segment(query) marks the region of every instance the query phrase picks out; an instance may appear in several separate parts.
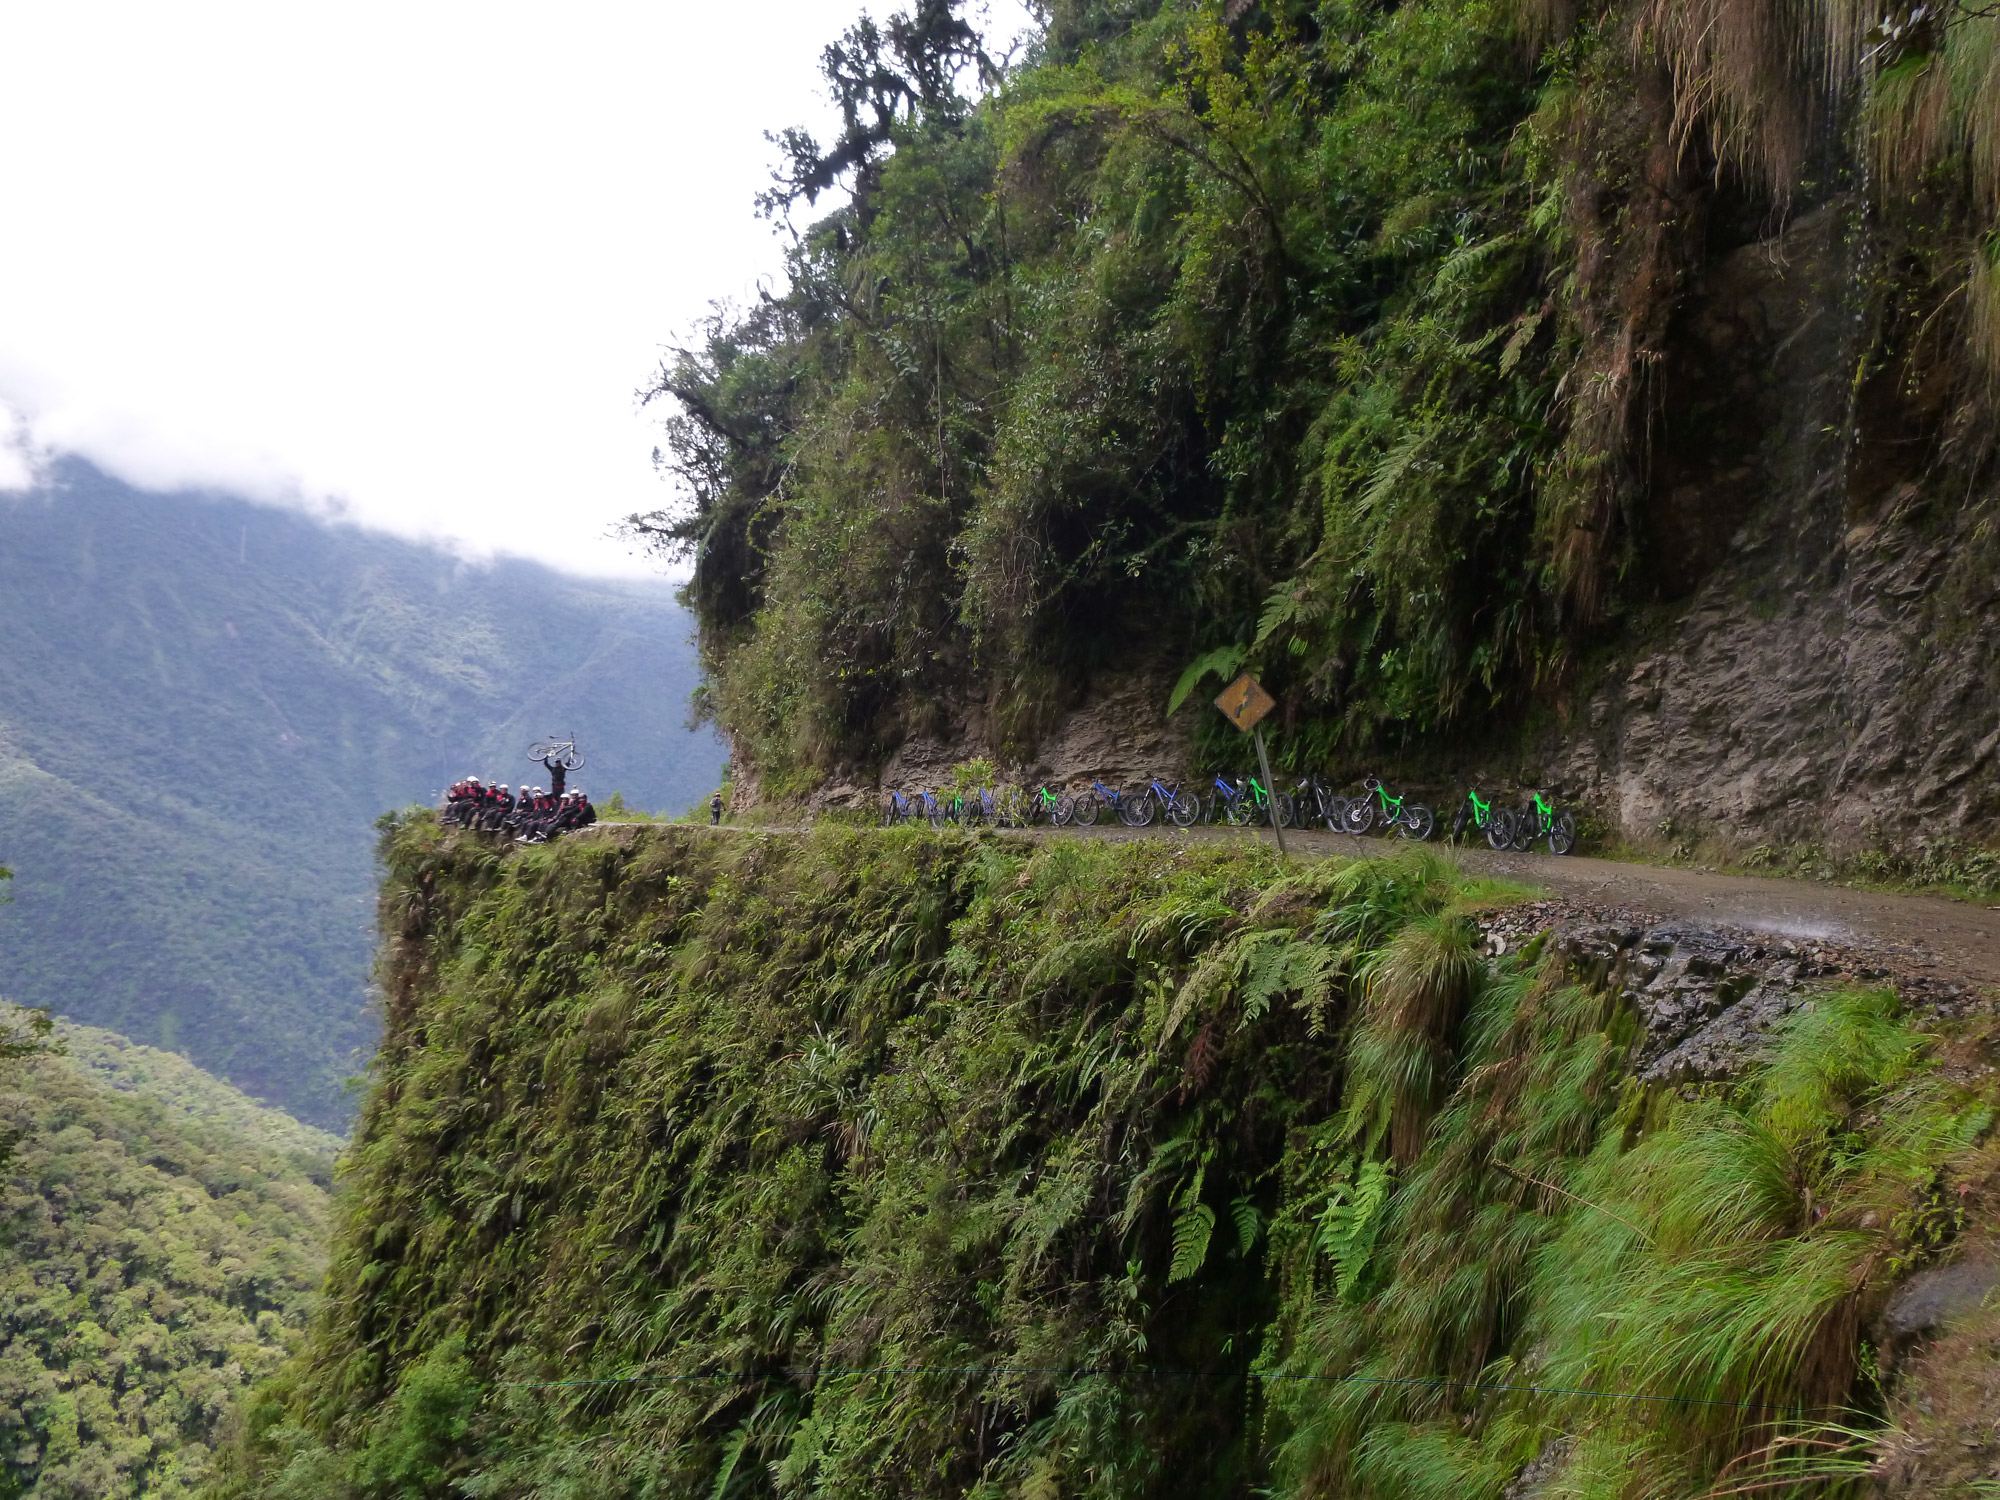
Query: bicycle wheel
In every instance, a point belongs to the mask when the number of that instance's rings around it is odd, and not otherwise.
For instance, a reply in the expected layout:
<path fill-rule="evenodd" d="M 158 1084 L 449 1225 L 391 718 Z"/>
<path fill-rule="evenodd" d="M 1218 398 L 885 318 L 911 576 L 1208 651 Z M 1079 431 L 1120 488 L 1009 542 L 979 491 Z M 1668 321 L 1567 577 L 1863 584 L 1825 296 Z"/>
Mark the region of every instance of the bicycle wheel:
<path fill-rule="evenodd" d="M 1573 814 L 1565 811 L 1556 816 L 1548 834 L 1551 853 L 1557 855 L 1567 855 L 1574 849 L 1576 838 L 1576 822 Z"/>
<path fill-rule="evenodd" d="M 1068 826 L 1074 821 L 1075 799 L 1067 795 L 1060 795 L 1050 807 L 1048 815 L 1051 825 L 1057 827 Z"/>
<path fill-rule="evenodd" d="M 1322 818 L 1329 831 L 1340 832 L 1344 830 L 1349 799 L 1329 794 L 1322 800 Z"/>
<path fill-rule="evenodd" d="M 1435 816 L 1428 806 L 1418 803 L 1409 803 L 1404 808 L 1397 828 L 1401 837 L 1418 841 L 1428 841 L 1435 828 Z"/>
<path fill-rule="evenodd" d="M 1530 852 L 1534 840 L 1540 833 L 1539 820 L 1533 808 L 1522 808 L 1515 811 L 1512 822 L 1512 836 L 1511 847 L 1516 852 Z"/>
<path fill-rule="evenodd" d="M 1137 828 L 1149 826 L 1154 820 L 1157 810 L 1150 790 L 1142 794 L 1128 794 L 1121 799 L 1118 810 L 1121 822 L 1130 827 Z"/>
<path fill-rule="evenodd" d="M 581 769 L 585 762 L 581 754 L 572 749 L 563 755 L 559 763 L 565 771 L 575 771 Z"/>
<path fill-rule="evenodd" d="M 1093 826 L 1097 821 L 1102 805 L 1101 800 L 1095 793 L 1086 792 L 1077 795 L 1073 802 L 1071 821 L 1074 826 Z"/>
<path fill-rule="evenodd" d="M 1296 828 L 1298 824 L 1295 802 L 1291 795 L 1283 792 L 1274 795 L 1272 799 L 1272 811 L 1276 818 L 1278 826 L 1282 828 Z"/>
<path fill-rule="evenodd" d="M 948 819 L 948 811 L 942 804 L 933 804 L 928 814 L 928 820 L 934 829 L 943 829 Z"/>
<path fill-rule="evenodd" d="M 1376 821 L 1376 806 L 1371 796 L 1348 801 L 1342 817 L 1342 831 L 1355 836 L 1364 836 L 1372 830 Z"/>
<path fill-rule="evenodd" d="M 1474 815 L 1469 799 L 1462 799 L 1456 810 L 1448 836 L 1448 841 L 1456 845 L 1461 839 Z"/>
<path fill-rule="evenodd" d="M 527 752 L 527 758 L 533 761 L 541 761 L 551 756 L 561 743 L 553 741 L 536 741 Z"/>
<path fill-rule="evenodd" d="M 1504 809 L 1495 807 L 1490 812 L 1486 830 L 1487 839 L 1492 849 L 1504 851 L 1511 848 L 1513 836 L 1513 815 Z"/>
<path fill-rule="evenodd" d="M 1200 815 L 1199 801 L 1188 793 L 1176 791 L 1167 810 L 1167 819 L 1179 828 L 1187 828 L 1197 821 Z"/>

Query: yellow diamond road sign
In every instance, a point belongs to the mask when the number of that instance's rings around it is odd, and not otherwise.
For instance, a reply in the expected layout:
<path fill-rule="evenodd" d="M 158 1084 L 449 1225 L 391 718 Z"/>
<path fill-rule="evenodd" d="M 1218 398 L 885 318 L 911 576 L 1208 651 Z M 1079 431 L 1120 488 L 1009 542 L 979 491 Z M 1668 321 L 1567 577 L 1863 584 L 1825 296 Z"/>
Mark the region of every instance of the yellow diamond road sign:
<path fill-rule="evenodd" d="M 1250 732 L 1275 706 L 1275 700 L 1246 672 L 1226 687 L 1215 700 L 1216 707 L 1242 732 Z"/>

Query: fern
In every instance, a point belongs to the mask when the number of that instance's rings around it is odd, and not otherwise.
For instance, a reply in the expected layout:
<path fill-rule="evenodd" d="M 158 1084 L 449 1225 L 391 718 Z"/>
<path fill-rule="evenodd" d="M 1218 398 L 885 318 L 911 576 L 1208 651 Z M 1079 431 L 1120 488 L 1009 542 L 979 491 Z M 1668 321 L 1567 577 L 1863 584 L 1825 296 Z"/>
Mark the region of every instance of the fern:
<path fill-rule="evenodd" d="M 1300 1008 L 1316 1013 L 1328 1001 L 1339 965 L 1337 952 L 1322 945 L 1292 940 L 1289 935 L 1266 934 L 1267 941 L 1259 943 L 1250 951 L 1243 994 L 1244 1027 L 1263 1016 L 1275 996 L 1296 991 Z"/>
<path fill-rule="evenodd" d="M 1319 1220 L 1316 1243 L 1334 1264 L 1336 1291 L 1343 1301 L 1357 1301 L 1376 1248 L 1393 1188 L 1392 1170 L 1381 1160 L 1367 1160 L 1360 1165 L 1351 1182 L 1337 1184 Z"/>
<path fill-rule="evenodd" d="M 1264 1217 L 1262 1212 L 1249 1196 L 1240 1196 L 1231 1202 L 1231 1217 L 1237 1233 L 1239 1254 L 1247 1258 L 1263 1233 Z"/>
<path fill-rule="evenodd" d="M 1170 715 L 1177 710 L 1204 678 L 1212 674 L 1227 679 L 1240 668 L 1248 654 L 1246 648 L 1239 645 L 1226 645 L 1203 654 L 1188 665 L 1177 680 L 1170 696 L 1166 711 Z"/>
<path fill-rule="evenodd" d="M 1170 1283 L 1186 1280 L 1197 1274 L 1205 1264 L 1216 1217 L 1214 1211 L 1207 1204 L 1197 1201 L 1183 1208 L 1174 1221 L 1172 1236 L 1173 1253 L 1168 1278 Z"/>
<path fill-rule="evenodd" d="M 1203 1025 L 1190 1045 L 1183 1069 L 1181 1095 L 1183 1101 L 1199 1093 L 1206 1087 L 1220 1055 L 1215 1024 L 1211 1021 Z"/>

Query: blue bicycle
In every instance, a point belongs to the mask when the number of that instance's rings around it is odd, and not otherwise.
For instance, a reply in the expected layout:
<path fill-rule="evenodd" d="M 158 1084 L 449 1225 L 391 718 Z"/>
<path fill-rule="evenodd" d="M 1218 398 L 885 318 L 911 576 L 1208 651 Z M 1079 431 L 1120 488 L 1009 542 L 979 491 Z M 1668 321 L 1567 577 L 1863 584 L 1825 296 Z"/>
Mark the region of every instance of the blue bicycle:
<path fill-rule="evenodd" d="M 1233 782 L 1218 775 L 1213 780 L 1213 790 L 1207 798 L 1207 817 L 1210 822 L 1241 826 L 1250 822 L 1256 814 L 1256 803 L 1247 786 L 1239 782 Z"/>
<path fill-rule="evenodd" d="M 1136 793 L 1123 796 L 1116 805 L 1121 822 L 1132 828 L 1149 826 L 1161 812 L 1176 827 L 1185 828 L 1194 823 L 1200 815 L 1200 805 L 1194 796 L 1180 791 L 1177 783 L 1171 786 L 1164 785 L 1156 779 L 1149 779 L 1147 786 Z"/>
<path fill-rule="evenodd" d="M 1210 822 L 1225 822 L 1235 826 L 1276 821 L 1280 827 L 1297 827 L 1292 796 L 1282 793 L 1273 794 L 1253 774 L 1232 782 L 1217 775 L 1214 782 L 1216 790 L 1208 798 L 1208 817 Z"/>
<path fill-rule="evenodd" d="M 998 826 L 996 797 L 992 789 L 974 789 L 954 798 L 954 820 L 968 827 L 986 823 Z"/>
<path fill-rule="evenodd" d="M 1093 777 L 1092 790 L 1078 794 L 1075 798 L 1071 821 L 1075 826 L 1091 826 L 1097 822 L 1101 812 L 1108 809 L 1124 822 L 1127 794 L 1107 787 L 1099 780 Z"/>

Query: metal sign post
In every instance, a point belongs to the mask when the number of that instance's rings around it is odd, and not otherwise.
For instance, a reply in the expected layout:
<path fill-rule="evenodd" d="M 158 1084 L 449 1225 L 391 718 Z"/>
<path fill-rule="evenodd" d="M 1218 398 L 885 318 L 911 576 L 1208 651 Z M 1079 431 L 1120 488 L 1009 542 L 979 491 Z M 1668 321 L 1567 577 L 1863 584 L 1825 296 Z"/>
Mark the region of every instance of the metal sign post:
<path fill-rule="evenodd" d="M 1281 855 L 1288 857 L 1277 800 L 1277 794 L 1261 729 L 1261 721 L 1275 706 L 1275 700 L 1246 672 L 1233 682 L 1214 700 L 1216 706 L 1241 732 L 1252 733 L 1268 799 L 1275 841 Z"/>

